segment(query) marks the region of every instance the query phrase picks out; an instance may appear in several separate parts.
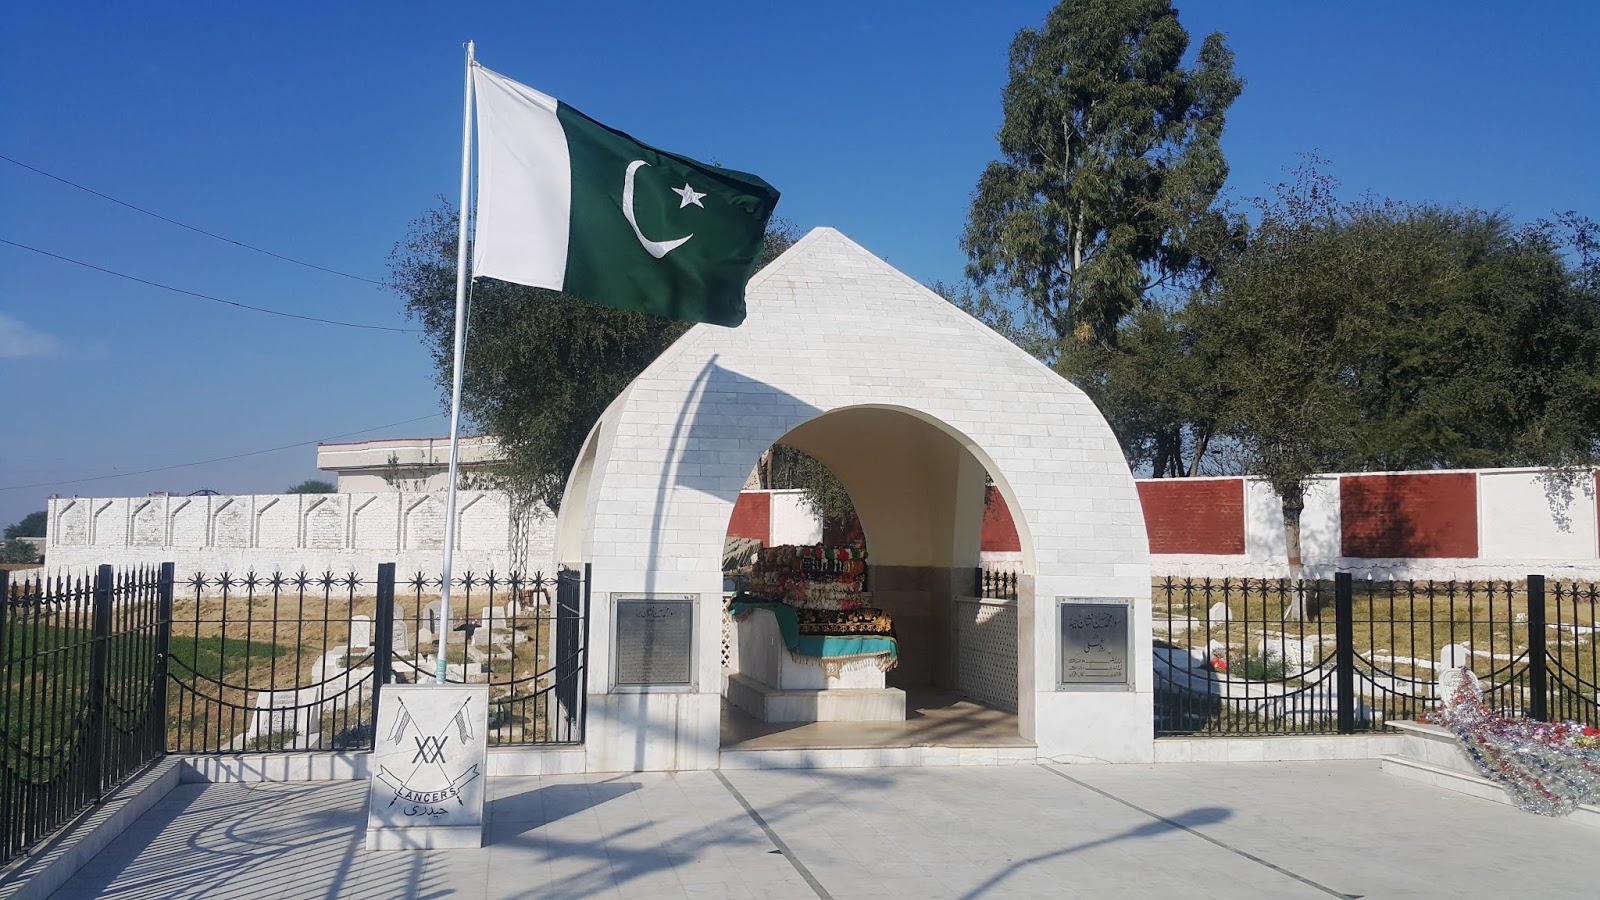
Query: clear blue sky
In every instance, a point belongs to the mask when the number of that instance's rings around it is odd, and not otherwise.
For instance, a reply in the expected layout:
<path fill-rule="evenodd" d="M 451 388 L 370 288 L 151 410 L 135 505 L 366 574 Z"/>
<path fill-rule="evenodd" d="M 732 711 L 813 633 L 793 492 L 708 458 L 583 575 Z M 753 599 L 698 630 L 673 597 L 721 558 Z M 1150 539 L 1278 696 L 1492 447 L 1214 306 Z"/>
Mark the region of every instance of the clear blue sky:
<path fill-rule="evenodd" d="M 816 2 L 804 3 L 516 3 L 254 4 L 6 3 L 0 16 L 0 153 L 202 228 L 333 267 L 381 279 L 387 254 L 409 220 L 457 189 L 463 40 L 476 38 L 482 62 L 653 144 L 760 174 L 784 192 L 778 213 L 803 227 L 832 224 L 919 280 L 959 279 L 965 261 L 957 244 L 972 186 L 994 151 L 1008 44 L 1017 28 L 1041 22 L 1050 2 Z M 354 331 L 271 318 L 149 288 L 0 245 L 0 525 L 41 507 L 48 494 L 126 495 L 158 490 L 276 491 L 317 473 L 311 445 L 177 471 L 50 487 L 7 488 L 124 473 L 346 434 L 441 411 L 429 360 L 414 335 Z M 1590 2 L 1518 4 L 1456 2 L 1180 3 L 1190 34 L 1226 31 L 1247 87 L 1232 111 L 1225 141 L 1235 195 L 1256 195 L 1307 149 L 1328 157 L 1348 191 L 1489 208 L 1528 220 L 1562 208 L 1600 215 L 1594 99 L 1600 84 L 1600 14 Z M 0 237 L 150 279 L 251 304 L 351 321 L 406 326 L 398 299 L 380 289 L 265 258 L 158 222 L 0 162 Z M 371 436 L 443 434 L 441 415 Z"/>

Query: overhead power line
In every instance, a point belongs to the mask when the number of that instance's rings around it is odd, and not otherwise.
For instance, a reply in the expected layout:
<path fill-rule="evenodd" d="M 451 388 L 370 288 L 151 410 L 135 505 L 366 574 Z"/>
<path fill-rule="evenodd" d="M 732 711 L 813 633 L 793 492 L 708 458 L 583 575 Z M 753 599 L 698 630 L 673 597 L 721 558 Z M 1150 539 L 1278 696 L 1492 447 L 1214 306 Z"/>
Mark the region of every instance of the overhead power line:
<path fill-rule="evenodd" d="M 383 282 L 287 256 L 203 229 L 171 218 L 93 189 L 63 177 L 1 154 L 0 159 L 37 174 L 105 200 L 187 230 L 280 260 L 308 268 L 381 287 L 385 286 Z"/>
<path fill-rule="evenodd" d="M 76 484 L 149 474 L 245 458 L 354 436 L 440 417 L 443 413 L 434 414 L 337 435 L 264 449 L 198 461 L 158 467 L 137 471 L 41 483 L 0 487 L 0 492 Z"/>
<path fill-rule="evenodd" d="M 351 328 L 406 333 L 420 333 L 420 329 L 414 329 L 347 322 L 286 312 L 247 304 L 180 288 L 130 275 L 0 237 L 0 243 L 138 283 L 188 296 L 261 313 L 287 318 Z"/>

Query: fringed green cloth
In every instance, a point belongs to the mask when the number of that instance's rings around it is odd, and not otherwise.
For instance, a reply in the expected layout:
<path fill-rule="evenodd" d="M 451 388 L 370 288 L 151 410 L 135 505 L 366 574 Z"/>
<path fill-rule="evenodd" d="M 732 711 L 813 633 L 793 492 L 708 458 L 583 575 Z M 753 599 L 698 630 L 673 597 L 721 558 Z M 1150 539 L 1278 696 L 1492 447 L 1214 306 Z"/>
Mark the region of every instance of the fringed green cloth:
<path fill-rule="evenodd" d="M 885 657 L 888 663 L 878 666 L 886 670 L 897 662 L 898 647 L 890 617 L 876 609 L 865 609 L 846 612 L 826 610 L 799 610 L 785 604 L 734 600 L 729 611 L 737 618 L 754 609 L 767 609 L 773 613 L 786 647 L 794 657 L 807 657 L 824 661 L 824 668 L 831 662 L 844 662 L 851 658 Z"/>

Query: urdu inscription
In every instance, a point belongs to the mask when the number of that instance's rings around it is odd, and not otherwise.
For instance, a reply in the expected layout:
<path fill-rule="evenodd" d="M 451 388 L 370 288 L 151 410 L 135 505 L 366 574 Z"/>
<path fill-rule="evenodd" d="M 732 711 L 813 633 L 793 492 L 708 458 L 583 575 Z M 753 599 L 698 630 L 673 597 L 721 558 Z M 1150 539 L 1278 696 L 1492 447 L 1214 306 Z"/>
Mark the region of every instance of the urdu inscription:
<path fill-rule="evenodd" d="M 695 597 L 691 595 L 660 596 L 650 595 L 626 595 L 616 599 L 614 617 L 615 639 L 614 646 L 615 684 L 619 686 L 686 685 L 693 682 L 692 661 Z"/>
<path fill-rule="evenodd" d="M 1060 685 L 1065 686 L 1088 685 L 1129 685 L 1129 605 L 1126 601 L 1110 602 L 1078 602 L 1064 601 L 1059 603 L 1060 652 Z"/>

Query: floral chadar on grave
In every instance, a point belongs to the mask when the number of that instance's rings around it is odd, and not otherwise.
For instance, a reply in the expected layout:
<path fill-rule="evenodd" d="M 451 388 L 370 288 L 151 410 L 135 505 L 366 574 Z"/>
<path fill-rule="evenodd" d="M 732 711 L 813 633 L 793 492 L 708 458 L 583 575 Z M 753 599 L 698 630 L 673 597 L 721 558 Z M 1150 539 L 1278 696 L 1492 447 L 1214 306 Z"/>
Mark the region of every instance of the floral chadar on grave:
<path fill-rule="evenodd" d="M 1421 717 L 1423 721 L 1450 729 L 1459 739 L 1467 756 L 1484 775 L 1501 784 L 1518 807 L 1543 816 L 1567 816 L 1580 804 L 1600 803 L 1600 728 L 1573 722 L 1544 722 L 1498 712 L 1484 702 L 1482 685 L 1471 671 L 1464 668 L 1454 673 L 1443 704 Z"/>
<path fill-rule="evenodd" d="M 790 654 L 797 661 L 820 665 L 833 676 L 846 664 L 864 662 L 886 671 L 898 664 L 898 648 L 891 615 L 871 605 L 871 594 L 865 589 L 867 550 L 854 548 L 831 548 L 783 545 L 759 549 L 745 590 L 734 598 L 729 611 L 738 619 L 756 607 L 772 610 Z"/>

